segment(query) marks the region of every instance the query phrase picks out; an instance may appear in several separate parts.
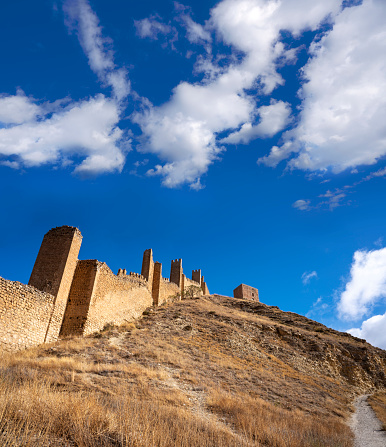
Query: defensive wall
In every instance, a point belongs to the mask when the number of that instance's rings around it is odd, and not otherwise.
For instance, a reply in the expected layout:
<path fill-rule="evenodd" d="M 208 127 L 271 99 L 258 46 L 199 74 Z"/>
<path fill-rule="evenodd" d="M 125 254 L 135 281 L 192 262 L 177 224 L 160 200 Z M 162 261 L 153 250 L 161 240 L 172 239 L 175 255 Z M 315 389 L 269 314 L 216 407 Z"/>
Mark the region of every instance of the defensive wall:
<path fill-rule="evenodd" d="M 86 335 L 100 330 L 108 323 L 118 324 L 138 318 L 151 305 L 160 305 L 168 300 L 181 298 L 189 290 L 197 294 L 209 294 L 209 290 L 201 274 L 201 270 L 193 270 L 191 280 L 183 272 L 181 258 L 171 261 L 170 279 L 162 277 L 162 264 L 153 260 L 153 251 L 149 249 L 144 251 L 141 274 L 131 272 L 127 274 L 126 270 L 120 268 L 116 276 L 105 263 L 94 260 L 77 260 L 82 240 L 81 232 L 76 227 L 62 226 L 50 230 L 44 237 L 28 285 L 10 281 L 0 277 L 0 349 L 13 351 L 47 342 L 55 341 L 60 337 L 71 335 Z"/>

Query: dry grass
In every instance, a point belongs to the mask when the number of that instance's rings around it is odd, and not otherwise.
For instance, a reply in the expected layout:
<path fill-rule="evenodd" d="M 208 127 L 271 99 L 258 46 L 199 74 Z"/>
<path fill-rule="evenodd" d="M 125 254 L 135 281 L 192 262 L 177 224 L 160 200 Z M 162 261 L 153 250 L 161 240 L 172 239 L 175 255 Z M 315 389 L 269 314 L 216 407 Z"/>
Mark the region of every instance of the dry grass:
<path fill-rule="evenodd" d="M 262 328 L 264 324 L 274 325 L 268 318 L 225 307 L 206 298 L 176 303 L 150 312 L 140 322 L 116 328 L 110 327 L 93 337 L 65 339 L 56 344 L 46 345 L 2 358 L 0 365 L 0 446 L 77 446 L 81 447 L 108 446 L 156 447 L 211 446 L 226 447 L 260 446 L 285 447 L 348 447 L 352 445 L 352 436 L 345 423 L 355 389 L 339 376 L 331 374 L 329 368 L 304 351 L 304 346 L 289 346 L 273 331 Z"/>
<path fill-rule="evenodd" d="M 378 418 L 381 422 L 383 427 L 383 430 L 386 430 L 386 392 L 378 392 L 371 395 L 368 399 L 368 401 L 375 412 Z"/>

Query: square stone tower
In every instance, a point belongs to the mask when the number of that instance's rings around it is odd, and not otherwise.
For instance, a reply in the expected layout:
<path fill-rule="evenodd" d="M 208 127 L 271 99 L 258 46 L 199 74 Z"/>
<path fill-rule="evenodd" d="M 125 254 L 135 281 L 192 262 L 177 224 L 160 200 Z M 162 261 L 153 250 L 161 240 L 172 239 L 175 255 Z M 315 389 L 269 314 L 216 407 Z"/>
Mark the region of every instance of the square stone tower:
<path fill-rule="evenodd" d="M 55 297 L 55 306 L 53 314 L 58 321 L 53 326 L 49 325 L 46 336 L 46 341 L 54 340 L 58 337 L 59 333 L 57 326 L 59 319 L 61 324 L 64 314 L 70 289 L 73 279 L 82 240 L 82 236 L 80 232 L 77 228 L 69 226 L 64 226 L 51 229 L 44 237 L 28 284 L 42 291 L 49 293 Z"/>

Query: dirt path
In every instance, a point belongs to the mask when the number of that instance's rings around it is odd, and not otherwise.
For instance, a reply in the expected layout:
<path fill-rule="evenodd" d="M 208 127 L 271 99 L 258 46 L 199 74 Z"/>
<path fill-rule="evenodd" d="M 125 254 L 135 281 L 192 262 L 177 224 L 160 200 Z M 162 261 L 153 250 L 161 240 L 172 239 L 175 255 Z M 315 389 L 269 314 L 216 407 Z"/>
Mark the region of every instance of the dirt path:
<path fill-rule="evenodd" d="M 355 405 L 356 411 L 351 420 L 350 424 L 355 436 L 355 447 L 386 447 L 386 432 L 381 430 L 381 424 L 367 401 L 368 395 L 364 395 L 356 398 Z"/>

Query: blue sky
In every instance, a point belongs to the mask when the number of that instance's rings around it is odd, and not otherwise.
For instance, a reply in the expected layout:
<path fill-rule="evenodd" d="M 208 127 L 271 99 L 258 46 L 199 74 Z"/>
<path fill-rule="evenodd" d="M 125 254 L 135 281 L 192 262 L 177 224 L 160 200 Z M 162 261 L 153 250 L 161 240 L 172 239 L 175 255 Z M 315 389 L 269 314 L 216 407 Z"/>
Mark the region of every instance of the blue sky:
<path fill-rule="evenodd" d="M 84 237 L 80 258 L 104 260 L 114 272 L 119 268 L 140 272 L 143 251 L 152 246 L 156 260 L 162 262 L 164 277 L 169 273 L 171 259 L 182 257 L 185 274 L 201 267 L 211 292 L 229 295 L 242 282 L 258 288 L 262 302 L 305 315 L 341 330 L 346 330 L 386 349 L 386 235 L 385 231 L 386 125 L 386 3 L 382 0 L 348 1 L 330 0 L 240 0 L 167 2 L 80 0 L 30 2 L 19 0 L 0 5 L 0 197 L 1 203 L 0 276 L 27 283 L 43 235 L 49 228 L 66 224 L 79 227 Z"/>

